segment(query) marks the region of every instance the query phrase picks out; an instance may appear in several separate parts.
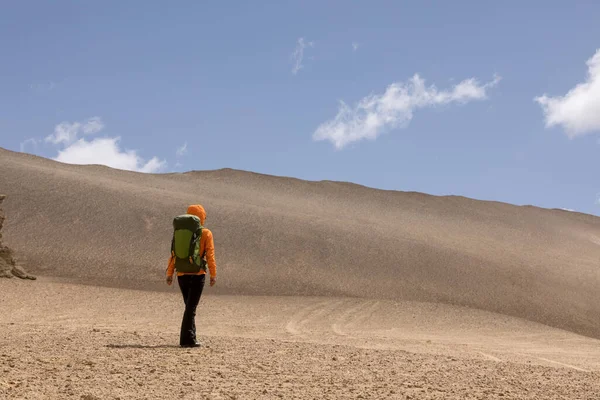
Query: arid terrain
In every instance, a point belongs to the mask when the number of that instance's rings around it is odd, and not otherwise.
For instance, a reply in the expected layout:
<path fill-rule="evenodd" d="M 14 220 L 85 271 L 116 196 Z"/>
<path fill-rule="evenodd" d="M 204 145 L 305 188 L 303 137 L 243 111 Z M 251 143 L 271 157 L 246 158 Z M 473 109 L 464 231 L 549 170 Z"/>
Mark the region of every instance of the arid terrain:
<path fill-rule="evenodd" d="M 38 280 L 0 279 L 0 398 L 15 399 L 593 399 L 600 399 L 600 218 L 579 213 L 448 196 L 377 190 L 342 182 L 312 182 L 231 170 L 152 175 L 121 171 L 99 166 L 74 166 L 0 149 L 0 194 L 8 195 L 1 206 L 6 214 L 1 237 L 19 263 Z M 214 232 L 219 281 L 215 287 L 206 287 L 197 316 L 202 348 L 182 350 L 177 346 L 182 303 L 178 287 L 164 284 L 164 274 L 169 253 L 172 218 L 193 203 L 203 203 L 208 213 L 206 224 Z"/>

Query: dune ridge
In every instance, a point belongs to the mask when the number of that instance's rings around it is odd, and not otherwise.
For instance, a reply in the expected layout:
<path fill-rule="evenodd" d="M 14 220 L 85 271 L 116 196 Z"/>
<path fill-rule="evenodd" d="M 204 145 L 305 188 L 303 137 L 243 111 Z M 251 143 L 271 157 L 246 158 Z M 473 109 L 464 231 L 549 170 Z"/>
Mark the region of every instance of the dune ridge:
<path fill-rule="evenodd" d="M 328 181 L 313 182 L 233 170 L 199 171 L 180 174 L 142 174 L 116 170 L 101 166 L 76 166 L 0 149 L 0 190 L 10 196 L 4 205 L 11 218 L 5 223 L 5 239 L 32 273 L 88 284 L 151 290 L 164 290 L 163 278 L 169 251 L 172 217 L 185 211 L 187 204 L 201 202 L 208 211 L 207 225 L 215 233 L 219 281 L 216 294 L 350 296 L 379 299 L 422 301 L 466 306 L 523 318 L 600 339 L 600 244 L 600 218 L 584 214 L 451 196 L 433 196 L 419 193 L 377 190 L 354 184 Z"/>

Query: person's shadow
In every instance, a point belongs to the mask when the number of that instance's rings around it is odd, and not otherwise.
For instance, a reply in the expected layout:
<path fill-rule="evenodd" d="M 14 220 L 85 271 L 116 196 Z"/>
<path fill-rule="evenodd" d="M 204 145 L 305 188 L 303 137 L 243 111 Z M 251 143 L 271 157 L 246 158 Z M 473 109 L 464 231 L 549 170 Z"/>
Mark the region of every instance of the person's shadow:
<path fill-rule="evenodd" d="M 109 344 L 105 346 L 109 348 L 126 349 L 151 349 L 172 348 L 178 348 L 181 346 L 175 345 L 150 345 L 130 344 Z"/>

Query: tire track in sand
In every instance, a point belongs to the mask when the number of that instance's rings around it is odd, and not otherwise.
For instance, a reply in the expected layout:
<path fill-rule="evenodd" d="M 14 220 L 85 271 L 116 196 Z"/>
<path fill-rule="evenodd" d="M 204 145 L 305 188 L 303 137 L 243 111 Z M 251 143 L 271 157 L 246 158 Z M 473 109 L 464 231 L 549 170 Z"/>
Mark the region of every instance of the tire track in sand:
<path fill-rule="evenodd" d="M 286 331 L 295 336 L 300 336 L 308 330 L 304 327 L 311 321 L 314 321 L 322 316 L 335 310 L 344 301 L 325 301 L 307 306 L 303 308 L 291 317 L 291 318 L 286 325 Z"/>
<path fill-rule="evenodd" d="M 582 372 L 590 372 L 590 371 L 579 367 L 568 364 L 553 360 L 541 357 L 534 357 L 540 360 L 548 362 L 559 365 L 564 367 L 569 368 Z"/>
<path fill-rule="evenodd" d="M 532 358 L 549 363 L 555 364 L 559 366 L 576 370 L 582 372 L 586 372 L 588 373 L 592 371 L 586 369 L 569 364 L 542 357 L 537 356 L 533 354 L 524 353 L 520 352 L 521 353 L 515 353 L 515 354 L 528 358 Z"/>
<path fill-rule="evenodd" d="M 478 351 L 479 355 L 480 354 L 487 359 L 493 361 L 497 362 L 501 362 L 503 361 L 499 358 L 487 353 L 481 352 L 483 351 Z"/>
<path fill-rule="evenodd" d="M 351 324 L 357 324 L 365 321 L 378 307 L 380 303 L 379 301 L 363 301 L 362 303 L 348 309 L 340 315 L 340 317 L 331 326 L 332 331 L 339 336 L 354 336 L 347 333 L 344 329 Z"/>

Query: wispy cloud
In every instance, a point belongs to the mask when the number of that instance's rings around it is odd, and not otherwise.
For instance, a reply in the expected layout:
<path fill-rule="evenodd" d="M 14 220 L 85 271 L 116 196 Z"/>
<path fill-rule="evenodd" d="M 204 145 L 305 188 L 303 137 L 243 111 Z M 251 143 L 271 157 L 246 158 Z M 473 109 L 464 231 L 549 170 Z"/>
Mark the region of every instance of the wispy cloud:
<path fill-rule="evenodd" d="M 100 117 L 91 117 L 87 122 L 82 125 L 82 130 L 85 135 L 90 135 L 95 134 L 103 130 L 105 126 Z"/>
<path fill-rule="evenodd" d="M 551 127 L 559 125 L 563 127 L 568 137 L 572 138 L 590 133 L 596 131 L 600 131 L 600 49 L 598 49 L 593 57 L 587 60 L 588 74 L 586 80 L 582 83 L 578 84 L 563 96 L 550 97 L 545 94 L 534 98 L 535 101 L 541 105 L 544 114 L 546 127 Z"/>
<path fill-rule="evenodd" d="M 308 47 L 313 47 L 315 42 L 306 42 L 303 37 L 298 39 L 297 44 L 295 49 L 291 55 L 292 62 L 293 62 L 292 72 L 295 76 L 304 66 L 302 64 L 304 56 L 304 50 Z"/>
<path fill-rule="evenodd" d="M 122 149 L 120 145 L 121 137 L 107 137 L 90 140 L 78 136 L 83 135 L 94 135 L 106 128 L 100 117 L 94 117 L 82 122 L 62 122 L 55 127 L 53 134 L 46 137 L 46 141 L 58 147 L 58 155 L 53 159 L 64 163 L 85 165 L 94 164 L 104 165 L 118 169 L 149 173 L 160 172 L 166 168 L 166 162 L 155 157 L 146 162 L 135 150 Z"/>
<path fill-rule="evenodd" d="M 177 157 L 181 157 L 187 153 L 187 142 L 185 142 L 181 147 L 177 148 L 176 153 Z"/>
<path fill-rule="evenodd" d="M 50 91 L 56 88 L 57 87 L 57 83 L 50 81 L 51 82 L 43 83 L 33 83 L 29 84 L 29 86 L 30 90 L 41 92 L 46 91 Z"/>
<path fill-rule="evenodd" d="M 38 139 L 34 138 L 30 138 L 20 143 L 20 152 L 25 152 L 25 151 L 28 146 L 29 145 L 35 147 L 33 148 L 37 148 L 38 143 Z"/>
<path fill-rule="evenodd" d="M 353 51 L 357 51 L 359 47 L 359 43 L 355 42 L 352 42 L 352 45 Z"/>
<path fill-rule="evenodd" d="M 89 135 L 98 133 L 104 129 L 104 125 L 100 117 L 93 117 L 84 122 L 62 122 L 55 126 L 54 133 L 46 137 L 45 141 L 50 143 L 67 145 L 77 140 L 79 134 Z"/>
<path fill-rule="evenodd" d="M 332 119 L 321 124 L 312 135 L 315 141 L 329 140 L 338 150 L 351 143 L 365 139 L 374 140 L 381 134 L 388 130 L 407 126 L 413 118 L 413 113 L 419 109 L 453 103 L 464 104 L 473 101 L 487 99 L 487 91 L 498 84 L 500 77 L 495 76 L 493 80 L 482 85 L 474 78 L 464 80 L 449 90 L 439 91 L 434 85 L 426 86 L 424 80 L 417 73 L 406 82 L 397 82 L 389 85 L 384 93 L 366 96 L 351 108 L 345 102 L 341 101 L 337 115 Z"/>

